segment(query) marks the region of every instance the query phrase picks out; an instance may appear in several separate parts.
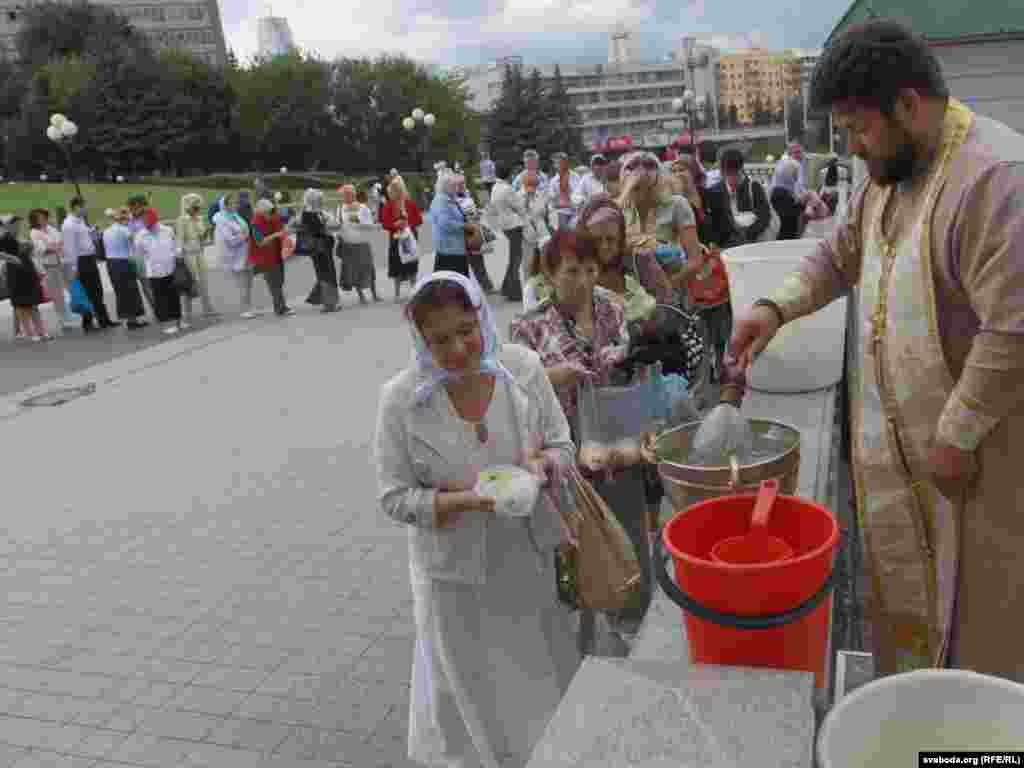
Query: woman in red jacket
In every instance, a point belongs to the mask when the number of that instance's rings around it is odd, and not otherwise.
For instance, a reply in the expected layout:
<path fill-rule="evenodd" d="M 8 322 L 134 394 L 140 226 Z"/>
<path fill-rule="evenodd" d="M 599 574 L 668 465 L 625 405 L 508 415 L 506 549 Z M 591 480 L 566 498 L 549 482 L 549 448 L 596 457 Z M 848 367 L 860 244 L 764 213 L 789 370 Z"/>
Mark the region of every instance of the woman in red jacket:
<path fill-rule="evenodd" d="M 412 287 L 416 282 L 418 271 L 418 257 L 403 264 L 399 249 L 399 241 L 403 231 L 409 228 L 418 241 L 418 231 L 423 221 L 421 213 L 416 205 L 409 196 L 403 180 L 397 175 L 388 186 L 387 190 L 389 201 L 383 206 L 381 223 L 384 229 L 389 232 L 388 277 L 394 281 L 395 291 L 395 301 L 399 299 L 401 282 L 408 281 Z"/>
<path fill-rule="evenodd" d="M 262 274 L 266 282 L 273 301 L 275 314 L 282 317 L 293 315 L 295 311 L 286 305 L 283 290 L 284 280 L 283 239 L 286 235 L 283 223 L 273 203 L 265 199 L 257 202 L 255 209 L 255 214 L 250 227 L 250 260 L 256 273 Z"/>

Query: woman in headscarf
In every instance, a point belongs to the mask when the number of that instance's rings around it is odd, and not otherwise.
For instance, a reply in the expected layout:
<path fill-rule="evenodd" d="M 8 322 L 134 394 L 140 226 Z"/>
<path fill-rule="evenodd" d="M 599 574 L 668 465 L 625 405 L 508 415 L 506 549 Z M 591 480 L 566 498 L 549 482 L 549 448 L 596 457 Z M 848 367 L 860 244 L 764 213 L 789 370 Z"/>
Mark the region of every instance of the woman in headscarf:
<path fill-rule="evenodd" d="M 472 195 L 467 188 L 465 176 L 461 172 L 455 174 L 454 180 L 456 191 L 456 198 L 461 208 L 466 221 L 475 228 L 467 238 L 467 260 L 474 276 L 484 291 L 485 295 L 492 295 L 497 293 L 489 276 L 483 258 L 484 242 L 483 229 L 481 223 L 481 212 Z"/>
<path fill-rule="evenodd" d="M 284 281 L 284 261 L 282 251 L 283 240 L 287 233 L 272 201 L 264 199 L 256 202 L 254 219 L 250 228 L 252 240 L 250 247 L 250 259 L 255 273 L 263 275 L 272 299 L 275 314 L 280 317 L 287 317 L 295 314 L 294 310 L 287 306 L 283 291 Z"/>
<path fill-rule="evenodd" d="M 341 223 L 342 275 L 341 283 L 349 290 L 355 289 L 363 306 L 368 303 L 364 294 L 367 289 L 371 292 L 374 301 L 380 301 L 377 291 L 376 275 L 370 238 L 374 232 L 378 230 L 371 211 L 364 202 L 357 200 L 355 187 L 349 183 L 341 188 L 342 202 L 338 210 L 338 217 Z"/>
<path fill-rule="evenodd" d="M 536 171 L 527 171 L 522 178 L 521 192 L 523 196 L 525 213 L 524 222 L 524 256 L 522 268 L 523 298 L 523 309 L 528 310 L 536 306 L 539 300 L 531 284 L 531 280 L 541 274 L 540 261 L 540 253 L 552 236 L 547 220 L 547 196 L 541 187 L 541 180 Z"/>
<path fill-rule="evenodd" d="M 458 187 L 456 175 L 442 168 L 437 181 L 435 192 L 428 214 L 431 218 L 433 242 L 435 249 L 435 260 L 434 271 L 453 271 L 469 277 L 470 273 L 467 250 L 467 237 L 474 227 L 467 221 L 457 196 Z"/>
<path fill-rule="evenodd" d="M 314 288 L 311 297 L 319 298 L 322 313 L 332 313 L 340 310 L 337 272 L 334 261 L 334 237 L 330 231 L 337 224 L 323 209 L 323 194 L 321 190 L 309 188 L 304 195 L 304 207 L 301 218 L 301 228 L 310 240 L 311 257 L 316 275 L 317 284 Z"/>
<path fill-rule="evenodd" d="M 39 208 L 32 210 L 29 214 L 30 237 L 35 249 L 35 258 L 43 267 L 46 273 L 46 286 L 57 316 L 57 321 L 65 332 L 73 327 L 75 319 L 65 301 L 66 284 L 63 263 L 63 238 L 60 230 L 49 223 L 49 211 Z"/>
<path fill-rule="evenodd" d="M 0 216 L 0 266 L 6 269 L 6 277 L 11 303 L 14 309 L 16 329 L 20 329 L 21 337 L 37 342 L 54 339 L 49 333 L 38 309 L 44 298 L 42 287 L 45 274 L 33 259 L 34 248 L 31 244 L 19 242 L 17 237 L 19 217 L 12 215 Z"/>
<path fill-rule="evenodd" d="M 393 280 L 396 302 L 400 296 L 400 287 L 402 282 L 415 283 L 418 272 L 418 257 L 412 261 L 402 262 L 399 250 L 400 245 L 399 241 L 404 231 L 410 230 L 418 242 L 419 228 L 423 221 L 421 213 L 413 200 L 409 196 L 403 179 L 396 174 L 392 178 L 387 187 L 388 200 L 382 209 L 381 225 L 389 232 L 388 277 Z"/>
<path fill-rule="evenodd" d="M 800 239 L 804 223 L 802 219 L 804 208 L 798 193 L 798 185 L 800 173 L 800 164 L 794 159 L 785 155 L 780 161 L 773 182 L 770 198 L 771 203 L 780 220 L 778 240 Z"/>
<path fill-rule="evenodd" d="M 549 496 L 564 489 L 563 473 L 573 462 L 574 449 L 566 419 L 537 355 L 516 344 L 501 344 L 492 311 L 476 282 L 459 273 L 443 271 L 426 276 L 415 286 L 404 311 L 414 342 L 413 363 L 381 388 L 375 444 L 381 508 L 388 517 L 408 526 L 416 637 L 410 698 L 409 757 L 426 765 L 523 768 L 579 665 L 568 611 L 558 600 L 553 555 L 562 538 L 562 524 Z M 496 517 L 494 501 L 473 492 L 481 469 L 498 465 L 521 465 L 540 477 L 547 488 L 527 520 Z"/>
<path fill-rule="evenodd" d="M 210 227 L 202 214 L 205 205 L 202 195 L 190 193 L 183 196 L 181 202 L 181 214 L 176 223 L 176 235 L 180 258 L 184 260 L 193 277 L 195 284 L 195 292 L 201 300 L 205 317 L 212 318 L 217 316 L 210 297 L 208 272 L 204 250 L 210 239 Z M 193 292 L 183 296 L 184 312 L 187 321 L 191 323 L 193 316 Z"/>
<path fill-rule="evenodd" d="M 139 271 L 133 261 L 133 234 L 130 227 L 131 215 L 129 208 L 123 207 L 107 212 L 112 222 L 103 233 L 103 239 L 107 262 L 108 271 L 115 294 L 118 319 L 126 321 L 126 327 L 130 329 L 139 329 L 147 326 L 143 297 L 138 279 Z"/>
<path fill-rule="evenodd" d="M 241 316 L 245 320 L 256 316 L 252 309 L 252 291 L 253 273 L 249 258 L 249 247 L 250 231 L 249 226 L 235 208 L 235 198 L 230 193 L 220 199 L 218 210 L 213 219 L 215 230 L 215 241 L 221 251 L 223 268 L 234 276 L 239 288 Z"/>

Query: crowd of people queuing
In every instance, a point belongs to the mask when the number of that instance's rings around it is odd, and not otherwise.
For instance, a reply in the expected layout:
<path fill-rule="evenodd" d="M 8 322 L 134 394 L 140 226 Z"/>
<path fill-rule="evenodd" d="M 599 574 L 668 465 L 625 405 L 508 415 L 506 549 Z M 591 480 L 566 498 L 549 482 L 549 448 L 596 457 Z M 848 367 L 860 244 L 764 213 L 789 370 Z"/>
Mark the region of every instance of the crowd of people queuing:
<path fill-rule="evenodd" d="M 587 455 L 580 398 L 586 387 L 637 382 L 652 362 L 689 386 L 687 414 L 697 416 L 696 387 L 708 370 L 713 384 L 737 383 L 743 377 L 726 353 L 733 318 L 721 248 L 761 239 L 771 223 L 770 195 L 744 172 L 744 155 L 735 149 L 722 152 L 720 179 L 710 182 L 696 157 L 687 154 L 669 163 L 648 152 L 632 152 L 616 162 L 595 154 L 587 174 L 574 171 L 565 155 L 554 156 L 551 176 L 545 175 L 536 151 L 524 152 L 522 168 L 495 167 L 484 213 L 468 198 L 464 175 L 441 165 L 430 210 L 436 254 L 432 272 L 416 282 L 404 310 L 415 344 L 415 364 L 382 387 L 375 444 L 381 504 L 386 515 L 410 527 L 411 569 L 417 629 L 410 722 L 410 756 L 426 764 L 522 765 L 539 734 L 582 656 L 594 653 L 626 654 L 649 606 L 653 591 L 650 539 L 664 493 L 659 478 L 636 449 L 625 446 Z M 483 468 L 508 464 L 528 466 L 554 488 L 571 466 L 583 473 L 623 527 L 640 565 L 640 587 L 628 605 L 605 613 L 564 603 L 554 586 L 564 544 L 553 498 L 542 502 L 527 525 L 479 513 L 494 512 L 494 502 L 473 490 Z M 496 289 L 481 258 L 490 234 L 503 233 L 510 245 L 507 272 Z M 522 304 L 502 344 L 489 297 L 500 292 L 505 300 Z M 388 214 L 395 254 L 416 216 L 409 209 Z"/>
<path fill-rule="evenodd" d="M 481 239 L 480 226 L 459 207 L 458 179 L 441 178 L 431 211 L 441 231 L 437 270 L 417 282 L 404 312 L 414 343 L 414 361 L 381 388 L 375 450 L 382 512 L 408 528 L 416 631 L 411 690 L 409 758 L 426 765 L 524 767 L 584 654 L 594 651 L 585 609 L 576 628 L 554 578 L 572 537 L 561 527 L 556 494 L 542 496 L 525 521 L 496 515 L 496 502 L 475 483 L 484 468 L 510 464 L 529 469 L 548 489 L 558 489 L 569 473 L 587 475 L 629 536 L 643 569 L 643 599 L 605 618 L 618 635 L 629 638 L 650 601 L 650 552 L 643 500 L 656 500 L 642 461 L 628 450 L 604 452 L 595 463 L 581 441 L 582 384 L 615 382 L 662 323 L 666 306 L 704 316 L 725 391 L 744 387 L 744 371 L 784 325 L 816 311 L 859 285 L 859 350 L 853 368 L 851 448 L 866 565 L 872 578 L 873 649 L 880 674 L 949 666 L 1024 681 L 1020 643 L 995 630 L 1022 605 L 1020 484 L 1013 447 L 1021 411 L 1014 378 L 1024 369 L 1019 295 L 1023 136 L 951 98 L 929 44 L 895 21 L 875 19 L 850 28 L 824 55 L 812 81 L 813 101 L 833 110 L 869 171 L 832 234 L 812 245 L 798 269 L 733 319 L 720 249 L 770 238 L 799 238 L 806 223 L 835 212 L 838 167 L 832 162 L 821 194 L 808 188 L 799 145 L 790 147 L 768 189 L 745 174 L 742 153 L 726 151 L 714 176 L 692 154 L 664 163 L 647 152 L 632 152 L 615 164 L 595 156 L 588 175 L 575 174 L 561 157 L 551 177 L 543 176 L 536 153 L 526 152 L 524 170 L 495 168 L 491 220 L 522 253 L 523 308 L 502 343 L 483 281 L 475 277 L 470 255 Z M 688 374 L 706 350 L 690 349 L 684 333 L 657 356 Z"/>

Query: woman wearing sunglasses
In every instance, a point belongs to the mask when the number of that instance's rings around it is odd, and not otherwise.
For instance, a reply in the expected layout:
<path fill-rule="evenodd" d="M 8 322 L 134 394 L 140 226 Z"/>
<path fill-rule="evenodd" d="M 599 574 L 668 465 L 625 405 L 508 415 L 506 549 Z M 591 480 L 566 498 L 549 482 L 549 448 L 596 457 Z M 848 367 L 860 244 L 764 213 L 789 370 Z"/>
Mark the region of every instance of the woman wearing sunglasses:
<path fill-rule="evenodd" d="M 670 177 L 656 156 L 649 152 L 633 152 L 623 159 L 621 192 L 618 201 L 626 217 L 627 237 L 631 251 L 655 251 L 670 254 L 678 248 L 686 264 L 668 277 L 677 291 L 684 290 L 689 282 L 704 268 L 707 251 L 699 242 L 696 216 L 689 202 L 682 196 L 674 195 Z"/>

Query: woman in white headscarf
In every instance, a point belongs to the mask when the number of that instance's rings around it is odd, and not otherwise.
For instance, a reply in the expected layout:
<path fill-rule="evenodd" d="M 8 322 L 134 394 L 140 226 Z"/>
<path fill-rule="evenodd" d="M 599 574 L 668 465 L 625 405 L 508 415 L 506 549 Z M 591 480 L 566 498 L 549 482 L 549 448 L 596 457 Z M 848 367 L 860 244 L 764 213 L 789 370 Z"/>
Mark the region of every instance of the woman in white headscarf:
<path fill-rule="evenodd" d="M 237 199 L 231 193 L 221 198 L 218 205 L 218 212 L 212 217 L 215 230 L 215 242 L 221 251 L 221 259 L 224 269 L 234 276 L 239 287 L 241 316 L 245 320 L 256 316 L 252 309 L 252 296 L 253 270 L 249 258 L 250 229 L 248 224 L 237 211 Z"/>
<path fill-rule="evenodd" d="M 794 159 L 786 155 L 780 161 L 773 182 L 770 198 L 772 206 L 778 215 L 780 220 L 778 240 L 800 239 L 803 224 L 801 219 L 803 212 L 803 205 L 801 201 L 801 193 L 798 188 L 800 171 L 800 164 Z"/>
<path fill-rule="evenodd" d="M 413 363 L 381 388 L 375 448 L 382 511 L 390 518 L 409 527 L 412 586 L 416 627 L 409 725 L 409 758 L 427 765 L 523 768 L 579 665 L 568 610 L 558 600 L 553 556 L 562 536 L 561 522 L 548 493 L 541 494 L 529 518 L 496 517 L 494 501 L 473 491 L 482 468 L 514 464 L 532 471 L 556 494 L 565 488 L 563 478 L 575 455 L 567 422 L 537 354 L 522 346 L 500 343 L 493 313 L 475 280 L 458 273 L 441 271 L 425 277 L 416 285 L 405 311 L 414 343 Z"/>
<path fill-rule="evenodd" d="M 202 196 L 195 193 L 188 193 L 181 198 L 181 214 L 176 223 L 176 237 L 179 250 L 179 257 L 184 260 L 196 283 L 195 288 L 201 301 L 205 317 L 214 318 L 218 314 L 214 309 L 210 295 L 208 272 L 204 250 L 210 239 L 210 229 L 202 213 L 205 204 Z M 182 296 L 185 319 L 190 323 L 193 316 L 193 291 Z"/>
<path fill-rule="evenodd" d="M 334 237 L 330 230 L 337 228 L 337 223 L 323 208 L 323 194 L 321 190 L 309 188 L 304 195 L 304 206 L 301 218 L 301 229 L 310 242 L 310 253 L 316 275 L 317 283 L 306 302 L 321 305 L 321 313 L 335 312 L 341 310 L 338 286 L 338 276 L 334 261 Z"/>

